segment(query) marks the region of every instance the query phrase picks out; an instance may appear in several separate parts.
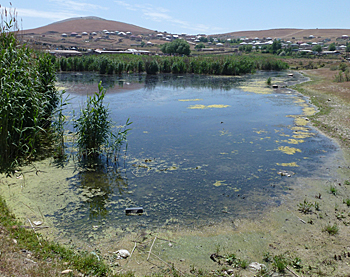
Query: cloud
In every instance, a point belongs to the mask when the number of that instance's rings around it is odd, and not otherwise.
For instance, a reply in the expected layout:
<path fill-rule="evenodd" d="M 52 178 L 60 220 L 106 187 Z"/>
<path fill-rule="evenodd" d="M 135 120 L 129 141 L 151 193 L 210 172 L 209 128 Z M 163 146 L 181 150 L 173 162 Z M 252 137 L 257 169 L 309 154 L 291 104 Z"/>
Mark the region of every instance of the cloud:
<path fill-rule="evenodd" d="M 50 19 L 54 21 L 58 20 L 62 20 L 67 18 L 85 16 L 84 12 L 89 11 L 89 12 L 99 10 L 107 10 L 107 8 L 99 5 L 91 4 L 87 3 L 68 0 L 50 0 L 50 2 L 54 3 L 55 7 L 55 11 L 53 12 L 40 10 L 36 9 L 32 9 L 16 8 L 16 11 L 19 18 L 26 17 L 39 18 L 46 19 Z"/>
<path fill-rule="evenodd" d="M 108 8 L 99 5 L 82 2 L 67 0 L 50 0 L 50 2 L 54 2 L 57 7 L 65 8 L 69 10 L 80 11 L 84 11 L 103 10 L 108 10 Z"/>
<path fill-rule="evenodd" d="M 79 16 L 79 15 L 75 13 L 57 12 L 49 12 L 31 9 L 24 9 L 18 8 L 20 9 L 16 9 L 16 11 L 18 15 L 19 18 L 24 17 L 42 18 L 47 19 L 58 20 L 65 19 L 71 17 L 75 17 Z"/>
<path fill-rule="evenodd" d="M 126 2 L 119 0 L 114 2 L 127 9 L 132 11 L 141 12 L 145 19 L 154 21 L 159 22 L 167 22 L 177 27 L 197 32 L 206 32 L 216 30 L 214 31 L 218 31 L 222 28 L 211 27 L 204 24 L 195 24 L 191 22 L 185 21 L 180 20 L 175 18 L 170 15 L 170 11 L 168 9 L 158 6 L 156 7 L 150 4 L 134 4 L 132 5 Z"/>

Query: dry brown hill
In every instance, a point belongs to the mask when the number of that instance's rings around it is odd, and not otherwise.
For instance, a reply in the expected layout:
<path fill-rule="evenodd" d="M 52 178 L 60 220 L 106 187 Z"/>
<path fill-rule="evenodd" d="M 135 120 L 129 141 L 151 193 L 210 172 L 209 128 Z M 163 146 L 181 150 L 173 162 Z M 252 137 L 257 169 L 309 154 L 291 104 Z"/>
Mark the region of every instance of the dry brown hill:
<path fill-rule="evenodd" d="M 216 36 L 241 37 L 246 37 L 253 38 L 257 37 L 261 38 L 266 37 L 286 39 L 292 39 L 293 37 L 296 39 L 301 39 L 304 37 L 308 37 L 312 35 L 317 38 L 319 37 L 323 38 L 333 38 L 340 37 L 343 35 L 347 35 L 350 37 L 350 29 L 289 29 L 273 29 L 267 30 L 245 31 L 233 32 L 222 34 Z"/>
<path fill-rule="evenodd" d="M 148 34 L 154 32 L 154 31 L 134 25 L 111 20 L 107 20 L 97 17 L 80 17 L 68 19 L 50 24 L 45 26 L 33 29 L 25 30 L 22 32 L 25 34 L 46 34 L 51 32 L 66 33 L 75 32 L 79 33 L 84 32 L 95 32 L 104 30 L 113 31 L 131 32 L 134 34 Z"/>

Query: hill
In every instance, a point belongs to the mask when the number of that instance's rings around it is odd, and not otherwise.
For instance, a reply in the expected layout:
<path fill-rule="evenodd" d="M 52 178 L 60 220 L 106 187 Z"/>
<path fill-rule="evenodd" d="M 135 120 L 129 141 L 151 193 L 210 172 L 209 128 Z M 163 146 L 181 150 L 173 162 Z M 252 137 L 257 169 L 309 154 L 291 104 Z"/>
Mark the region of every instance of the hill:
<path fill-rule="evenodd" d="M 261 38 L 266 37 L 286 39 L 301 39 L 305 37 L 312 35 L 316 38 L 320 37 L 323 38 L 333 38 L 340 37 L 343 35 L 347 35 L 350 37 L 350 29 L 298 29 L 287 28 L 283 29 L 275 29 L 265 30 L 247 31 L 229 32 L 231 33 L 219 34 L 215 36 L 239 37 L 246 37 L 253 38 L 257 37 Z"/>
<path fill-rule="evenodd" d="M 134 25 L 116 21 L 108 20 L 97 17 L 91 17 L 84 17 L 72 18 L 60 21 L 41 27 L 33 29 L 25 30 L 24 29 L 23 34 L 36 34 L 61 33 L 66 33 L 75 32 L 79 33 L 84 32 L 94 32 L 105 30 L 112 31 L 127 32 L 131 32 L 134 34 L 146 34 L 154 32 L 154 31 Z"/>

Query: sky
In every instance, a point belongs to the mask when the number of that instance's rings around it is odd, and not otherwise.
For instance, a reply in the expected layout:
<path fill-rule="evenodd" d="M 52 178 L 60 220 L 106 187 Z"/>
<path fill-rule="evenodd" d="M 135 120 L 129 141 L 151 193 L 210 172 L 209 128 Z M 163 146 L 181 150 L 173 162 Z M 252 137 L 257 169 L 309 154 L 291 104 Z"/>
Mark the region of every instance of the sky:
<path fill-rule="evenodd" d="M 19 28 L 25 30 L 44 26 L 54 22 L 74 17 L 95 16 L 110 20 L 119 21 L 162 32 L 166 31 L 173 34 L 219 34 L 237 31 L 262 30 L 281 28 L 319 29 L 330 28 L 350 29 L 349 13 L 350 9 L 350 0 L 331 1 L 319 0 L 294 0 L 290 1 L 282 0 L 222 0 L 208 1 L 186 0 L 163 1 L 157 0 L 106 0 L 102 1 L 82 0 L 48 0 L 44 1 L 34 0 L 14 0 L 10 2 L 0 2 L 2 9 L 9 8 L 12 2 L 12 9 L 16 8 L 17 18 L 21 22 Z"/>

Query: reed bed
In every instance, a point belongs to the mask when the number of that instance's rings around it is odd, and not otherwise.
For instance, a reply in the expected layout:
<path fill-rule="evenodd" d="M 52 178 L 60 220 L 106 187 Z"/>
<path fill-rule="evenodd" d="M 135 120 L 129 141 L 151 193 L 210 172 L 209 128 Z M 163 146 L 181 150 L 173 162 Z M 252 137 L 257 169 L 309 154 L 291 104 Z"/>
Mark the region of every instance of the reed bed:
<path fill-rule="evenodd" d="M 18 165 L 22 162 L 34 159 L 45 145 L 49 137 L 52 117 L 54 111 L 57 106 L 59 99 L 58 93 L 54 85 L 56 71 L 54 67 L 55 63 L 52 57 L 44 54 L 37 53 L 29 49 L 24 46 L 20 46 L 16 37 L 16 32 L 13 31 L 13 25 L 16 20 L 15 15 L 11 16 L 10 12 L 6 11 L 6 18 L 3 14 L 2 20 L 6 19 L 8 22 L 2 21 L 0 33 L 0 85 L 1 89 L 0 96 L 0 172 L 8 171 Z"/>
<path fill-rule="evenodd" d="M 78 57 L 61 58 L 57 60 L 57 68 L 62 71 L 93 71 L 102 74 L 145 73 L 149 74 L 166 73 L 183 74 L 187 73 L 198 74 L 221 75 L 241 75 L 249 73 L 253 73 L 257 70 L 283 70 L 288 68 L 288 64 L 274 57 L 270 56 L 245 55 L 243 56 L 206 56 L 202 57 L 156 56 L 144 56 L 123 54 L 117 55 L 106 55 L 100 56 L 90 55 Z"/>

